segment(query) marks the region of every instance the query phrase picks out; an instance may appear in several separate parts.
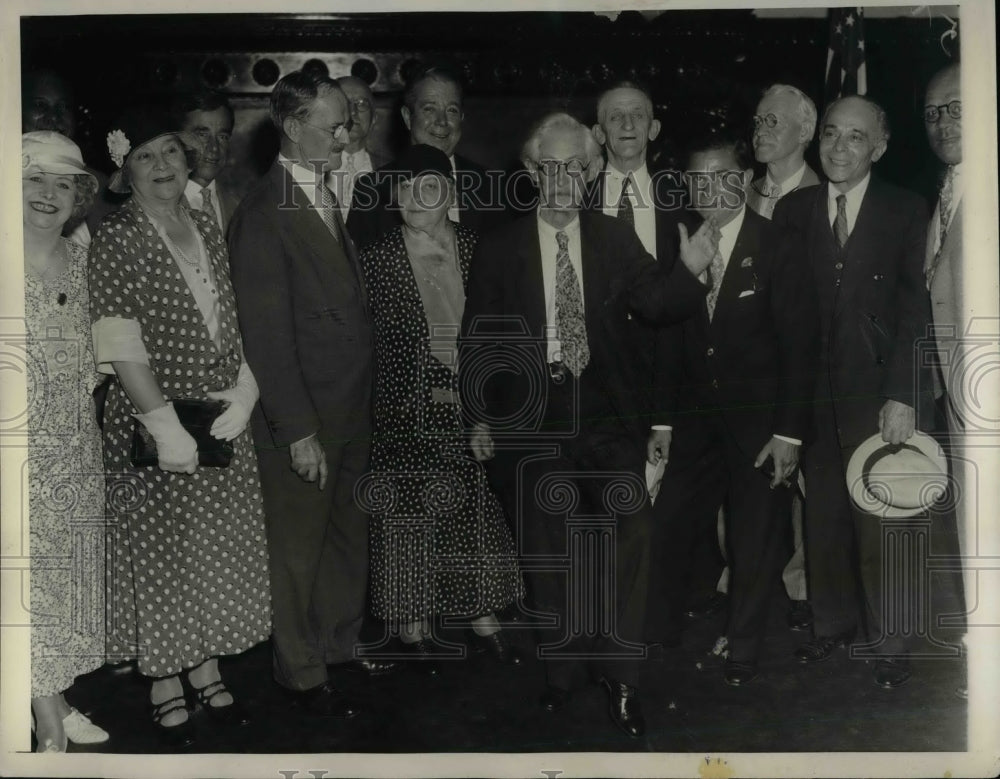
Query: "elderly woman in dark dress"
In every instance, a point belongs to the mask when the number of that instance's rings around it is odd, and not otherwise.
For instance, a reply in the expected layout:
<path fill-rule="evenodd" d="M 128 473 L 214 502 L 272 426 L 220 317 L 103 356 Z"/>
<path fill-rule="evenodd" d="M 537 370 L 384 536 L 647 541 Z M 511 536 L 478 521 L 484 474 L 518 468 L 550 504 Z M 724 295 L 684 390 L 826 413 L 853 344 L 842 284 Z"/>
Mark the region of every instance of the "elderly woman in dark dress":
<path fill-rule="evenodd" d="M 463 314 L 469 263 L 477 242 L 476 234 L 446 218 L 454 191 L 451 166 L 443 152 L 420 143 L 409 148 L 395 163 L 401 179 L 395 192 L 403 223 L 365 250 L 361 258 L 374 319 L 376 370 L 372 469 L 361 492 L 369 498 L 373 519 L 371 533 L 371 596 L 373 613 L 398 627 L 403 642 L 433 673 L 431 619 L 440 615 L 468 618 L 476 648 L 490 651 L 501 663 L 517 665 L 521 657 L 505 640 L 493 612 L 514 603 L 523 592 L 510 531 L 498 501 L 488 487 L 480 466 L 467 455 L 458 400 L 455 340 Z"/>
<path fill-rule="evenodd" d="M 152 719 L 167 742 L 176 747 L 189 746 L 193 739 L 180 674 L 185 671 L 196 701 L 214 718 L 245 723 L 246 713 L 221 680 L 218 657 L 239 653 L 266 639 L 270 629 L 270 605 L 264 525 L 256 457 L 247 424 L 258 394 L 255 380 L 243 358 L 234 297 L 229 279 L 227 249 L 217 223 L 203 212 L 190 210 L 182 199 L 190 167 L 183 147 L 167 116 L 152 107 L 127 113 L 108 136 L 108 148 L 118 169 L 108 184 L 114 192 L 131 192 L 131 197 L 104 221 L 91 246 L 89 281 L 97 368 L 116 377 L 109 390 L 104 415 L 104 457 L 112 481 L 109 502 L 116 521 L 109 605 L 109 660 L 136 658 L 139 672 L 151 678 Z M 172 401 L 221 399 L 227 407 L 211 426 L 210 436 L 231 441 L 235 452 L 228 467 L 200 467 L 196 441 L 180 422 Z M 134 467 L 129 449 L 138 423 L 155 442 L 158 466 Z"/>

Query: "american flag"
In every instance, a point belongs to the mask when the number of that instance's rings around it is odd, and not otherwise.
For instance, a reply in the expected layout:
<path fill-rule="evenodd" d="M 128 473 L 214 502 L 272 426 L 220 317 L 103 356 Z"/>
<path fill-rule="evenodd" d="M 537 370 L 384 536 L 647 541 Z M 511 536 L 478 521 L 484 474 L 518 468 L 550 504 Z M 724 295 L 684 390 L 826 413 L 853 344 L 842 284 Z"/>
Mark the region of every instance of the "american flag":
<path fill-rule="evenodd" d="M 829 45 L 826 70 L 826 96 L 828 102 L 840 97 L 854 94 L 865 95 L 867 88 L 863 23 L 863 9 L 859 7 L 831 8 L 829 14 Z"/>

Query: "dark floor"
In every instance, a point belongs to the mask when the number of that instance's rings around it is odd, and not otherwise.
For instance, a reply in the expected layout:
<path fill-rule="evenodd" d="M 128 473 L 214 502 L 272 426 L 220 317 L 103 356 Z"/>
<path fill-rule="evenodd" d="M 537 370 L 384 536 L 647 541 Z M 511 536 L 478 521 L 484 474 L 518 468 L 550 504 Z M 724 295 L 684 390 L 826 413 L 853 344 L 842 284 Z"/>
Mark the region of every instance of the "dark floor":
<path fill-rule="evenodd" d="M 894 691 L 881 690 L 872 681 L 872 665 L 841 650 L 819 667 L 796 664 L 791 652 L 807 637 L 786 628 L 784 593 L 775 597 L 758 679 L 743 689 L 728 687 L 722 680 L 721 660 L 708 654 L 725 621 L 721 614 L 689 622 L 682 645 L 650 660 L 641 698 L 647 721 L 647 737 L 635 742 L 617 730 L 607 716 L 607 693 L 595 684 L 575 696 L 561 715 L 546 714 L 536 702 L 545 680 L 541 663 L 534 658 L 531 631 L 520 626 L 507 633 L 529 658 L 521 668 L 498 667 L 485 654 L 443 663 L 444 673 L 434 678 L 410 669 L 372 680 L 339 669 L 333 682 L 365 702 L 366 710 L 352 721 L 314 720 L 289 705 L 271 679 L 269 643 L 223 662 L 223 673 L 235 695 L 252 710 L 255 722 L 235 733 L 218 728 L 199 710 L 193 716 L 199 740 L 194 752 L 303 753 L 370 752 L 524 752 L 625 751 L 682 752 L 965 751 L 967 706 L 954 693 L 964 682 L 964 659 L 916 658 L 910 683 Z M 134 673 L 113 673 L 106 667 L 79 679 L 66 698 L 113 734 L 100 751 L 120 753 L 164 753 L 147 716 L 147 684 Z M 934 573 L 930 588 L 934 615 L 958 612 L 960 602 L 952 574 Z M 934 527 L 931 554 L 946 554 L 951 540 L 946 524 Z M 932 626 L 933 635 L 938 641 L 957 642 L 957 632 Z"/>

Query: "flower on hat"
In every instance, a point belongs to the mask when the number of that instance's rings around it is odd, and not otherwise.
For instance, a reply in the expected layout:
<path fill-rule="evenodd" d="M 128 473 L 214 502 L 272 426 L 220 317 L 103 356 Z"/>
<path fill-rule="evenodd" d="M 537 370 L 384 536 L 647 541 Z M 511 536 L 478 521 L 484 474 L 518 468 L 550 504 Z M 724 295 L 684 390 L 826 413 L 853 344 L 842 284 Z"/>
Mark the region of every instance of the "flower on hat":
<path fill-rule="evenodd" d="M 131 151 L 131 145 L 129 140 L 125 135 L 122 130 L 118 129 L 107 134 L 107 143 L 109 152 L 113 161 L 118 168 L 122 167 L 125 156 Z"/>

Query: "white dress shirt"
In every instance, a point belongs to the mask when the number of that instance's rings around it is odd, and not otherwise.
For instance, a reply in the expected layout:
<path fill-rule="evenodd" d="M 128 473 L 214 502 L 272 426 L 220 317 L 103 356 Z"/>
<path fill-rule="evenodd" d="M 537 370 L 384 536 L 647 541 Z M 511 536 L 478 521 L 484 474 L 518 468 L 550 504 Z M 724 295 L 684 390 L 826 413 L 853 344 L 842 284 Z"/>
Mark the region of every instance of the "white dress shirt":
<path fill-rule="evenodd" d="M 933 248 L 931 252 L 932 258 L 941 247 L 941 204 L 939 199 L 935 207 L 929 226 L 929 235 L 931 239 Z M 961 201 L 963 191 L 962 182 L 962 162 L 954 165 L 952 197 L 949 218 L 949 225 Z"/>
<path fill-rule="evenodd" d="M 369 153 L 364 148 L 354 153 L 350 153 L 345 150 L 342 154 L 342 161 L 341 166 L 338 170 L 328 173 L 327 184 L 336 197 L 340 208 L 342 218 L 346 221 L 352 201 L 354 188 L 357 180 L 361 175 L 374 171 Z"/>
<path fill-rule="evenodd" d="M 775 202 L 779 200 L 785 195 L 797 189 L 801 183 L 805 173 L 807 166 L 804 160 L 798 170 L 782 182 L 775 182 L 768 171 L 766 175 L 766 193 L 770 193 L 775 186 L 780 186 L 780 193 Z"/>
<path fill-rule="evenodd" d="M 211 195 L 213 208 L 216 215 L 217 222 L 221 230 L 223 223 L 220 200 L 216 183 L 214 179 L 205 187 L 197 183 L 193 179 L 189 178 L 185 188 L 184 194 L 191 209 L 200 211 L 203 210 L 203 189 L 208 189 Z"/>
<path fill-rule="evenodd" d="M 828 211 L 829 221 L 832 229 L 837 215 L 837 197 L 841 194 L 845 194 L 846 198 L 845 210 L 846 210 L 848 236 L 852 233 L 865 194 L 870 181 L 870 171 L 862 180 L 846 193 L 842 193 L 834 187 L 833 183 L 828 183 Z"/>
<path fill-rule="evenodd" d="M 631 173 L 633 182 L 630 188 L 630 197 L 633 207 L 635 231 L 647 252 L 656 258 L 656 221 L 651 178 L 644 163 L 640 168 Z M 603 178 L 603 213 L 616 218 L 624 184 L 627 174 L 621 172 L 609 164 L 606 168 Z"/>
<path fill-rule="evenodd" d="M 316 199 L 318 194 L 317 185 L 317 173 L 312 169 L 292 161 L 283 155 L 279 153 L 278 158 L 278 162 L 284 166 L 289 172 L 294 182 L 304 191 L 309 203 L 313 208 L 317 207 Z M 320 182 L 320 185 L 325 186 L 326 183 Z"/>
<path fill-rule="evenodd" d="M 564 232 L 568 237 L 568 253 L 580 287 L 581 305 L 584 297 L 580 228 L 579 216 L 575 216 L 572 222 L 560 230 L 545 222 L 539 214 L 537 220 L 546 310 L 546 319 L 547 361 L 551 363 L 560 360 L 561 344 L 558 335 L 555 294 L 556 290 L 557 258 L 559 249 L 556 236 L 558 232 Z"/>

